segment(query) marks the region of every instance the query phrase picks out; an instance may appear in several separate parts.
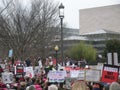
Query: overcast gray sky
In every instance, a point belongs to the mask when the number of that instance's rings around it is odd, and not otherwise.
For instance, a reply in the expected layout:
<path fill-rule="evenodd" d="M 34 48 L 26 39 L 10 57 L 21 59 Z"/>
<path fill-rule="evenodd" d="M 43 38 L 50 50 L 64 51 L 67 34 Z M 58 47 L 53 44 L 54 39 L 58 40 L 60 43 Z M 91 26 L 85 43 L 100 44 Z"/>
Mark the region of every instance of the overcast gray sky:
<path fill-rule="evenodd" d="M 67 27 L 74 28 L 79 28 L 79 9 L 89 8 L 96 7 L 104 6 L 116 4 L 120 4 L 120 0 L 58 0 L 56 1 L 62 2 L 65 7 L 65 11 L 64 12 L 65 14 L 64 23 L 68 24 L 67 25 Z"/>
<path fill-rule="evenodd" d="M 79 11 L 80 9 L 89 8 L 96 7 L 105 6 L 109 5 L 120 4 L 120 0 L 52 0 L 54 1 L 62 3 L 60 2 L 62 2 L 65 7 L 65 12 L 64 10 L 65 15 L 64 19 L 64 23 L 66 23 L 67 27 L 72 28 L 80 29 L 79 28 Z M 22 0 L 27 2 L 24 2 L 25 5 L 28 5 L 28 2 L 31 0 Z"/>

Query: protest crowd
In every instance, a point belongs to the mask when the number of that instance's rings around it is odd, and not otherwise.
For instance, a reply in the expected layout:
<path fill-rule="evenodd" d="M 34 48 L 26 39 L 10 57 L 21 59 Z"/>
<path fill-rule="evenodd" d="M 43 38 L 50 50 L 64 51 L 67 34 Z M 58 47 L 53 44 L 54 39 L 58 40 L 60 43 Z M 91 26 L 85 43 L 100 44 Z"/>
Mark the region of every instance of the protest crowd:
<path fill-rule="evenodd" d="M 93 68 L 87 65 L 87 63 L 85 60 L 81 60 L 76 62 L 73 62 L 70 58 L 66 57 L 65 62 L 60 62 L 56 61 L 56 59 L 50 56 L 44 60 L 43 60 L 39 57 L 35 59 L 27 58 L 27 59 L 23 61 L 19 60 L 14 60 L 12 63 L 11 60 L 4 60 L 0 61 L 0 90 L 120 90 L 119 71 L 119 66 L 110 65 L 106 64 L 97 65 L 95 69 L 95 67 Z"/>

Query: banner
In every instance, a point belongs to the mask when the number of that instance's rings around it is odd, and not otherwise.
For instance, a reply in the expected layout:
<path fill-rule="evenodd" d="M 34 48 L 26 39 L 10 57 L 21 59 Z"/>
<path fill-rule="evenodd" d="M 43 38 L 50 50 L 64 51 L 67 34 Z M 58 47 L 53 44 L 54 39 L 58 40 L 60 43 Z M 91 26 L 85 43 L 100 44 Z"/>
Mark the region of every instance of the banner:
<path fill-rule="evenodd" d="M 119 68 L 120 67 L 111 65 L 105 64 L 104 65 L 102 72 L 102 77 L 101 81 L 104 82 L 110 83 L 114 82 L 118 80 L 119 72 Z"/>
<path fill-rule="evenodd" d="M 101 75 L 101 71 L 100 70 L 90 69 L 88 70 L 86 70 L 85 73 L 85 81 L 86 81 L 99 82 L 100 80 Z"/>
<path fill-rule="evenodd" d="M 4 72 L 3 74 L 2 72 L 2 77 L 3 83 L 6 83 L 4 84 L 9 83 L 13 83 L 13 73 L 9 72 Z"/>
<path fill-rule="evenodd" d="M 48 75 L 49 81 L 50 82 L 64 82 L 66 75 L 66 71 L 49 71 Z"/>

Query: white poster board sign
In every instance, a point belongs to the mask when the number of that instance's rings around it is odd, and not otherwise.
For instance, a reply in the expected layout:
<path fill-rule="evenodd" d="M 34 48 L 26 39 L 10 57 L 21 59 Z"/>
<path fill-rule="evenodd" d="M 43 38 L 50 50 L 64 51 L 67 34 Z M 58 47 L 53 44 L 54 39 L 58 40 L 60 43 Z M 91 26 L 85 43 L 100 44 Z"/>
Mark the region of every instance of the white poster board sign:
<path fill-rule="evenodd" d="M 26 67 L 25 70 L 25 74 L 26 72 L 25 76 L 32 78 L 34 77 L 34 74 L 33 67 Z"/>
<path fill-rule="evenodd" d="M 9 55 L 7 56 L 12 57 L 13 53 L 13 50 L 11 48 L 9 51 Z"/>
<path fill-rule="evenodd" d="M 85 78 L 85 70 L 81 70 L 79 71 L 78 80 L 84 80 Z"/>
<path fill-rule="evenodd" d="M 84 80 L 85 75 L 83 74 L 85 74 L 85 70 L 71 70 L 70 73 L 71 78 L 78 78 L 80 80 Z"/>
<path fill-rule="evenodd" d="M 118 54 L 117 53 L 113 53 L 114 59 L 114 65 L 118 65 Z"/>
<path fill-rule="evenodd" d="M 49 71 L 48 75 L 49 81 L 50 82 L 64 82 L 66 75 L 66 71 Z"/>
<path fill-rule="evenodd" d="M 13 73 L 9 72 L 4 72 L 3 74 L 2 72 L 2 77 L 3 83 L 6 83 L 4 84 L 9 83 L 13 83 Z"/>
<path fill-rule="evenodd" d="M 85 81 L 86 81 L 99 82 L 100 80 L 101 75 L 101 71 L 100 70 L 90 69 L 91 70 L 86 70 L 85 73 Z"/>
<path fill-rule="evenodd" d="M 5 69 L 5 64 L 0 64 L 0 66 L 3 68 L 1 69 Z"/>
<path fill-rule="evenodd" d="M 79 74 L 79 70 L 71 70 L 70 73 L 70 77 L 73 78 L 77 78 Z"/>
<path fill-rule="evenodd" d="M 39 66 L 35 66 L 34 71 L 34 73 L 35 75 L 40 74 L 40 67 Z"/>
<path fill-rule="evenodd" d="M 101 76 L 102 76 L 103 64 L 102 63 L 100 64 L 101 63 L 98 64 L 96 69 L 101 71 Z"/>
<path fill-rule="evenodd" d="M 109 64 L 111 65 L 112 63 L 112 53 L 107 53 L 107 55 L 108 61 L 107 59 L 108 63 Z"/>

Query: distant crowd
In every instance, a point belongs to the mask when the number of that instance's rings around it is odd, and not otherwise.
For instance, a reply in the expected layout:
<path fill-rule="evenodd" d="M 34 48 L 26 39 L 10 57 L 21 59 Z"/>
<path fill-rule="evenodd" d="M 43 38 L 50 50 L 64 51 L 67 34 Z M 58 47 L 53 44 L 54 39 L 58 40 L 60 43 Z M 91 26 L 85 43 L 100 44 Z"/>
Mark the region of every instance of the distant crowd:
<path fill-rule="evenodd" d="M 61 68 L 64 64 L 64 66 L 73 68 L 77 67 L 81 68 L 85 68 L 85 67 L 87 63 L 85 59 L 83 59 L 79 61 L 73 61 L 69 58 L 67 57 L 65 61 L 66 62 L 60 62 L 55 60 L 57 59 L 50 57 L 46 58 L 46 60 L 44 61 L 39 57 L 36 59 L 31 60 L 30 58 L 27 58 L 25 61 L 15 60 L 12 66 L 23 65 L 24 67 L 37 66 L 35 65 L 39 66 L 40 72 L 39 70 L 39 74 L 35 74 L 34 77 L 25 76 L 25 73 L 23 73 L 23 77 L 17 77 L 17 79 L 15 73 L 13 77 L 13 82 L 11 83 L 4 83 L 3 80 L 2 73 L 7 72 L 11 72 L 10 69 L 10 67 L 7 68 L 7 71 L 6 68 L 7 64 L 8 66 L 12 64 L 13 63 L 6 60 L 0 64 L 0 65 L 5 64 L 5 69 L 2 68 L 2 66 L 0 66 L 0 90 L 120 90 L 120 86 L 119 81 L 114 82 L 110 83 L 94 82 L 87 82 L 83 80 L 76 80 L 73 82 L 71 82 L 71 87 L 70 89 L 66 88 L 65 83 L 66 83 L 65 81 L 61 83 L 55 82 L 49 82 L 48 74 L 49 70 L 58 70 L 58 66 L 61 66 Z M 62 70 L 64 69 L 59 69 Z M 56 77 L 55 75 L 54 77 Z"/>

